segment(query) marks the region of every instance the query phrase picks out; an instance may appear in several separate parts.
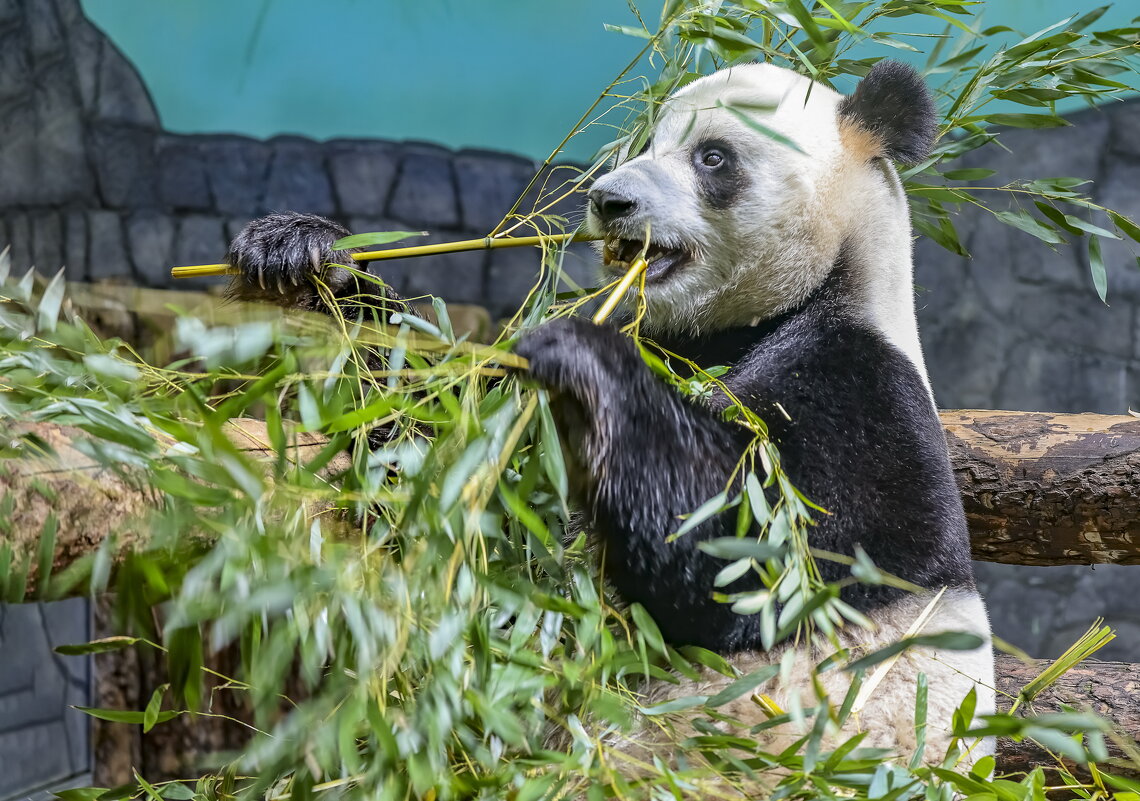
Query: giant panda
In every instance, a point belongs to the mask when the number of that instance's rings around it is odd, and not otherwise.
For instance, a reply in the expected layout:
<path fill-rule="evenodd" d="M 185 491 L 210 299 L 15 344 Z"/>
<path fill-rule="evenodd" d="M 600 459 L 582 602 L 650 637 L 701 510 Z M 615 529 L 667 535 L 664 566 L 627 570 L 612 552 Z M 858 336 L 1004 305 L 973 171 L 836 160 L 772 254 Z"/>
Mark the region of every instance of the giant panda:
<path fill-rule="evenodd" d="M 602 273 L 617 275 L 634 255 L 647 250 L 642 335 L 704 367 L 727 366 L 723 386 L 766 421 L 791 481 L 824 510 L 808 534 L 814 548 L 851 555 L 860 547 L 879 568 L 926 589 L 916 595 L 882 584 L 850 584 L 841 596 L 877 626 L 841 632 L 840 644 L 863 651 L 897 640 L 944 590 L 922 632 L 965 631 L 979 635 L 984 645 L 968 651 L 909 650 L 892 666 L 865 705 L 831 741 L 865 730 L 864 744 L 908 754 L 915 746 L 914 704 L 917 675 L 925 672 L 929 682 L 925 760 L 939 763 L 950 745 L 953 711 L 972 688 L 978 715 L 994 708 L 993 662 L 987 613 L 973 579 L 964 514 L 923 361 L 913 302 L 911 229 L 907 201 L 893 162 L 920 163 L 932 149 L 936 126 L 933 105 L 921 77 L 906 65 L 879 61 L 848 96 L 769 63 L 731 67 L 694 81 L 666 100 L 646 147 L 595 181 L 588 193 L 587 230 L 602 238 Z M 668 541 L 682 517 L 725 489 L 753 435 L 724 417 L 725 396 L 694 402 L 652 374 L 631 339 L 614 327 L 574 318 L 551 321 L 524 336 L 516 350 L 529 360 L 529 377 L 557 395 L 564 432 L 585 476 L 581 506 L 604 545 L 606 573 L 623 600 L 648 609 L 669 644 L 701 646 L 726 656 L 744 674 L 798 649 L 809 664 L 787 672 L 764 692 L 783 709 L 814 707 L 821 687 L 834 707 L 844 699 L 851 676 L 837 669 L 814 676 L 809 667 L 828 654 L 807 643 L 764 652 L 757 617 L 738 614 L 712 597 L 713 579 L 725 563 L 697 548 L 707 538 L 734 535 L 736 515 L 714 517 L 686 536 Z M 309 215 L 279 215 L 254 222 L 234 240 L 228 259 L 242 271 L 233 284 L 234 295 L 320 308 L 307 277 L 319 272 L 336 293 L 366 291 L 333 265 L 345 256 L 328 249 L 344 229 Z M 733 680 L 709 670 L 699 678 L 648 686 L 644 705 L 684 696 L 716 694 Z M 718 711 L 747 725 L 764 722 L 765 714 L 746 694 Z M 660 727 L 648 725 L 621 747 L 657 749 Z M 823 577 L 838 582 L 849 569 L 821 560 Z M 993 750 L 992 742 L 973 742 L 967 763 Z M 676 737 L 695 732 L 682 715 Z M 785 742 L 804 733 L 790 726 Z M 378 294 L 380 305 L 399 300 Z"/>

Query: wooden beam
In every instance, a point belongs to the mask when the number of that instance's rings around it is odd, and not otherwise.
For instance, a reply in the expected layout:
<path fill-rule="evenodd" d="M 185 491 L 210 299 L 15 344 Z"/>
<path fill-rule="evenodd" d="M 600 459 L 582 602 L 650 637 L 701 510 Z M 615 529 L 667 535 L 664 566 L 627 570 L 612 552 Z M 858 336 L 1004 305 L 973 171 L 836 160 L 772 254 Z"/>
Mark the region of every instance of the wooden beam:
<path fill-rule="evenodd" d="M 1140 419 L 1124 416 L 961 410 L 941 412 L 951 457 L 962 492 L 975 559 L 1022 565 L 1096 564 L 1140 564 Z"/>

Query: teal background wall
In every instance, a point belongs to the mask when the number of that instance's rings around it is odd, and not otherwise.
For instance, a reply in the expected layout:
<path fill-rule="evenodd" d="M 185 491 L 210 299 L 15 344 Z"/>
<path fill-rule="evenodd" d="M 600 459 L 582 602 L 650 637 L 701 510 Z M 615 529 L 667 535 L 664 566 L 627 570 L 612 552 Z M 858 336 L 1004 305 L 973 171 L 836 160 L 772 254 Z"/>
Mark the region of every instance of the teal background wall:
<path fill-rule="evenodd" d="M 609 81 L 627 64 L 640 47 L 636 39 L 603 30 L 603 22 L 630 24 L 634 19 L 622 0 L 320 0 L 195 0 L 191 2 L 155 2 L 151 0 L 88 0 L 82 4 L 87 15 L 112 38 L 139 69 L 151 91 L 166 129 L 184 133 L 233 132 L 263 137 L 292 132 L 316 138 L 361 137 L 428 140 L 454 147 L 474 146 L 545 157 Z M 599 131 L 592 139 L 599 145 L 614 138 Z"/>
<path fill-rule="evenodd" d="M 153 95 L 165 128 L 182 133 L 232 132 L 262 137 L 291 132 L 316 138 L 361 137 L 426 140 L 454 147 L 480 147 L 545 158 L 597 95 L 638 50 L 640 41 L 604 30 L 603 23 L 635 24 L 625 0 L 267 0 L 200 0 L 173 2 L 146 0 L 82 0 L 83 8 L 138 67 Z M 1104 4 L 1090 0 L 989 0 L 981 4 L 985 25 L 1006 25 L 1028 34 L 1063 18 Z M 568 156 L 582 159 L 613 136 L 600 128 L 573 144 Z M 1117 2 L 1097 27 L 1123 22 L 1140 13 L 1140 2 Z M 926 33 L 941 32 L 943 22 L 906 19 L 895 29 Z M 639 4 L 649 22 L 658 18 L 661 0 L 643 0 Z M 892 49 L 888 54 L 922 63 L 923 58 Z M 913 39 L 920 48 L 932 40 Z"/>

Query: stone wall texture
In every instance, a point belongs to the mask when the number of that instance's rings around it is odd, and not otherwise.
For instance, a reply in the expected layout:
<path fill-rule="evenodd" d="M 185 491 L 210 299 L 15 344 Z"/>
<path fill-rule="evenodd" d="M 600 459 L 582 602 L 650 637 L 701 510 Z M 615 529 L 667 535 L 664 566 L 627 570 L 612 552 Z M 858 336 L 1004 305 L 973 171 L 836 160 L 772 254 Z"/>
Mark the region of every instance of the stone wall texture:
<path fill-rule="evenodd" d="M 1125 413 L 1128 408 L 1140 409 L 1140 269 L 1135 242 L 1110 242 L 1103 247 L 1108 273 L 1107 305 L 1101 302 L 1092 284 L 1084 242 L 1053 251 L 1029 235 L 1003 224 L 987 211 L 972 209 L 960 215 L 955 226 L 972 258 L 959 257 L 922 238 L 915 244 L 919 324 L 936 399 L 942 408 L 981 408 L 1061 412 Z M 1140 579 L 1140 566 L 1121 566 L 1037 568 L 975 563 L 996 633 L 1037 657 L 1058 656 L 1099 615 L 1116 628 L 1119 637 L 1101 652 L 1102 657 L 1140 661 L 1140 606 L 1129 598 L 1129 586 Z M 1001 135 L 1002 148 L 992 145 L 965 156 L 962 166 L 983 166 L 998 172 L 981 183 L 1000 187 L 1018 179 L 1075 176 L 1092 180 L 1084 189 L 1096 202 L 1140 220 L 1140 100 L 1131 100 L 1073 114 L 1070 127 L 1042 130 L 1009 130 Z M 1012 207 L 1007 194 L 986 199 L 995 211 Z"/>
<path fill-rule="evenodd" d="M 0 0 L 0 243 L 11 242 L 13 264 L 53 271 L 62 265 L 71 280 L 116 281 L 156 287 L 170 286 L 170 265 L 217 262 L 231 236 L 251 218 L 274 210 L 302 210 L 334 217 L 355 231 L 430 229 L 432 242 L 484 236 L 507 210 L 538 167 L 528 159 L 486 151 L 452 151 L 426 143 L 365 140 L 317 142 L 289 135 L 263 141 L 232 135 L 178 135 L 164 132 L 141 78 L 113 44 L 83 16 L 76 0 Z M 920 322 L 933 384 L 941 406 L 1120 413 L 1140 399 L 1140 269 L 1126 244 L 1108 246 L 1109 303 L 1103 306 L 1094 292 L 1081 248 L 1052 250 L 981 211 L 962 213 L 957 223 L 972 258 L 957 257 L 924 240 L 917 243 Z M 1038 657 L 1057 655 L 1099 614 L 1121 633 L 1104 655 L 1140 660 L 1140 606 L 1131 601 L 1128 582 L 1140 580 L 1140 567 L 1026 568 L 979 564 L 979 579 L 988 596 L 997 633 Z M 1097 201 L 1140 219 L 1140 101 L 1129 101 L 1072 115 L 1070 128 L 1004 133 L 1004 149 L 991 146 L 966 158 L 970 164 L 1000 171 L 984 183 L 995 187 L 1015 178 L 1071 175 L 1094 179 L 1089 191 Z M 433 292 L 451 301 L 481 304 L 498 316 L 513 310 L 536 278 L 535 252 L 502 249 L 386 264 L 385 276 L 407 296 Z M 588 276 L 589 253 L 579 249 L 567 261 L 578 279 Z M 575 203 L 563 203 L 554 211 L 575 218 Z M 179 282 L 180 289 L 207 285 L 202 282 Z"/>
<path fill-rule="evenodd" d="M 87 642 L 91 635 L 86 601 L 74 599 L 51 604 L 0 605 L 0 798 L 14 798 L 39 788 L 45 788 L 80 777 L 90 769 L 90 744 L 88 720 L 84 714 L 68 708 L 72 705 L 89 705 L 92 680 L 90 659 L 54 654 L 53 647 Z"/>
<path fill-rule="evenodd" d="M 273 211 L 302 210 L 334 218 L 356 232 L 384 230 L 429 230 L 431 234 L 416 244 L 486 236 L 509 209 L 540 166 L 530 160 L 504 153 L 470 150 L 455 152 L 429 143 L 368 140 L 317 141 L 286 135 L 264 141 L 236 135 L 178 135 L 163 131 L 145 85 L 114 44 L 82 15 L 77 0 L 3 0 L 0 4 L 0 242 L 11 242 L 13 264 L 53 272 L 62 265 L 72 280 L 114 280 L 152 287 L 168 286 L 170 266 L 218 262 L 230 238 L 251 218 Z M 449 301 L 484 304 L 496 315 L 513 311 L 535 279 L 535 253 L 501 250 L 450 255 L 390 265 L 385 277 L 405 295 L 444 294 Z M 584 246 L 569 259 L 570 270 L 584 280 L 589 273 Z M 179 281 L 182 290 L 218 284 L 214 279 Z M 575 214 L 577 202 L 556 204 L 552 213 Z"/>

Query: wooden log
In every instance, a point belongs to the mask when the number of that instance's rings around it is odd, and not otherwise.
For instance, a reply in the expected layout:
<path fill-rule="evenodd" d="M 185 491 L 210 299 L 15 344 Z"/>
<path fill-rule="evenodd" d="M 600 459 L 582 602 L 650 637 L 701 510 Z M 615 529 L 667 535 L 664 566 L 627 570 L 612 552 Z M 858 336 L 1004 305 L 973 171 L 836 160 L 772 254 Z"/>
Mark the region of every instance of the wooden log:
<path fill-rule="evenodd" d="M 1037 565 L 1117 563 L 1140 564 L 1140 419 L 1125 416 L 1079 415 L 959 410 L 942 412 L 952 462 L 962 490 L 975 558 L 988 561 Z M 127 526 L 155 501 L 144 484 L 105 469 L 74 448 L 74 440 L 88 436 L 77 429 L 46 423 L 8 423 L 0 432 L 0 438 L 35 457 L 30 459 L 8 459 L 0 468 L 0 494 L 14 510 L 8 521 L 0 521 L 0 543 L 11 543 L 17 556 L 34 560 L 42 530 L 50 513 L 57 519 L 55 571 L 96 548 L 110 530 L 120 532 L 123 547 L 131 547 L 137 534 Z M 269 450 L 262 422 L 254 420 L 234 420 L 230 428 L 244 450 L 257 454 Z M 323 446 L 325 439 L 314 433 L 295 438 L 299 459 Z"/>
<path fill-rule="evenodd" d="M 1120 732 L 1133 741 L 1140 738 L 1140 664 L 1103 661 L 1089 659 L 1071 669 L 1030 704 L 1021 706 L 1018 714 L 1048 714 L 1062 711 L 1065 706 L 1081 711 L 1091 711 L 1116 724 Z M 1020 773 L 1028 771 L 1039 765 L 1055 771 L 1057 762 L 1046 750 L 1030 739 L 1016 743 L 1007 738 L 999 738 L 997 754 L 997 773 Z M 998 655 L 996 665 L 999 710 L 1006 711 L 1022 687 L 1049 665 L 1049 660 L 1035 660 L 1027 664 L 1010 656 Z M 1104 772 L 1140 780 L 1140 764 L 1131 759 L 1118 745 L 1110 741 L 1108 745 L 1111 762 L 1099 766 Z M 1083 781 L 1091 782 L 1092 778 L 1087 768 L 1067 760 L 1063 762 L 1072 774 Z"/>
<path fill-rule="evenodd" d="M 0 546 L 10 546 L 15 566 L 27 566 L 26 597 L 31 600 L 35 594 L 41 539 L 46 527 L 54 527 L 53 574 L 65 569 L 78 559 L 95 551 L 110 534 L 117 536 L 117 550 L 124 553 L 144 544 L 149 534 L 143 525 L 146 513 L 161 501 L 142 476 L 129 470 L 118 471 L 107 468 L 75 446 L 91 436 L 78 428 L 50 423 L 18 422 L 0 427 L 0 446 L 16 457 L 0 461 L 0 498 L 8 512 L 0 517 Z M 236 418 L 227 425 L 226 433 L 238 450 L 258 460 L 275 458 L 263 421 Z M 301 432 L 289 433 L 289 458 L 300 464 L 315 457 L 328 442 L 324 436 Z M 348 456 L 343 454 L 333 459 L 321 472 L 324 476 L 343 471 L 348 465 Z M 157 434 L 160 446 L 174 443 Z M 86 595 L 86 586 L 78 586 L 73 592 Z"/>
<path fill-rule="evenodd" d="M 975 556 L 978 560 L 1027 565 L 1092 564 L 1140 564 L 1140 419 L 1124 416 L 961 410 L 941 412 L 952 461 L 961 488 Z"/>

